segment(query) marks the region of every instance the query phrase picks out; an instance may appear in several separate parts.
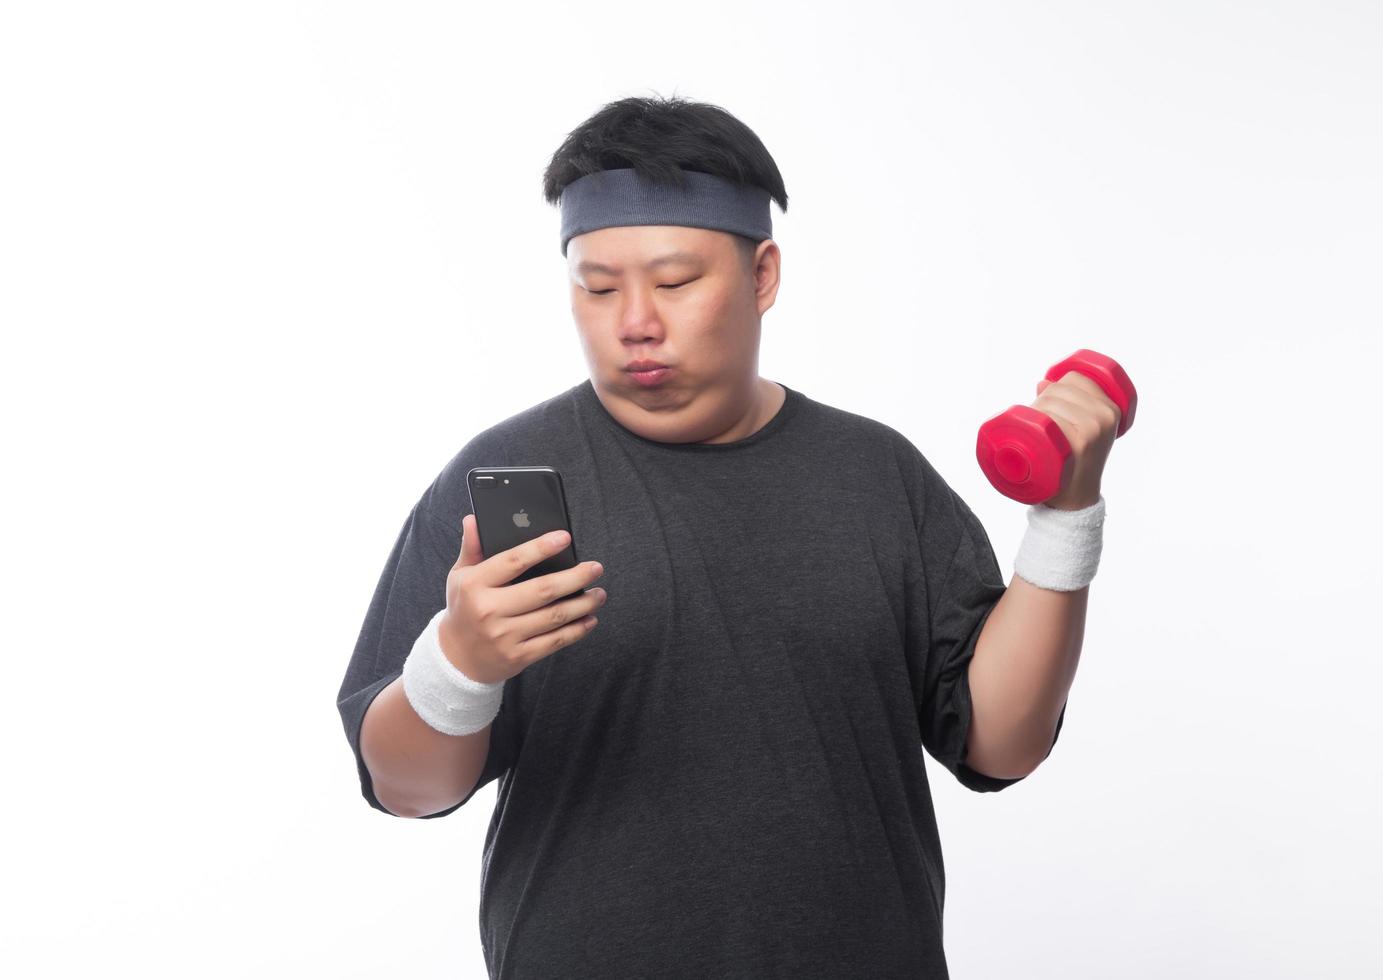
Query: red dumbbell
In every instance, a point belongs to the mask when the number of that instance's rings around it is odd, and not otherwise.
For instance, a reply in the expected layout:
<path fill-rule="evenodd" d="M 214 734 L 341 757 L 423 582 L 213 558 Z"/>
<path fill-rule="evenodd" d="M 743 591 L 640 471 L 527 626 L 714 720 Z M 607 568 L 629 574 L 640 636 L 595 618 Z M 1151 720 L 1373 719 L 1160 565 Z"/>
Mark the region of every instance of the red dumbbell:
<path fill-rule="evenodd" d="M 1071 447 L 1055 420 L 1029 406 L 1015 405 L 983 423 L 979 430 L 976 450 L 978 462 L 990 482 L 1004 495 L 1027 504 L 1041 503 L 1057 495 L 1070 478 Z M 1133 423 L 1137 402 L 1137 393 L 1129 377 L 1113 359 L 1088 349 L 1079 349 L 1069 357 L 1050 368 L 1044 378 L 1055 383 L 1069 372 L 1075 371 L 1095 381 L 1119 408 L 1122 416 L 1116 436 L 1122 436 Z"/>

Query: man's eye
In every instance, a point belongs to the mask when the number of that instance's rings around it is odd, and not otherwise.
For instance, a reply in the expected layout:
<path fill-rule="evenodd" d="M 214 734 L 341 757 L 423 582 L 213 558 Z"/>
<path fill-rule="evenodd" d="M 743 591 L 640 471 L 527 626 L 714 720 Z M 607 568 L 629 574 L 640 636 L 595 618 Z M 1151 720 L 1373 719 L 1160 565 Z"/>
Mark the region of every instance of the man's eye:
<path fill-rule="evenodd" d="M 678 289 L 696 280 L 689 280 L 676 284 L 664 284 L 658 288 Z M 603 295 L 615 291 L 612 289 L 606 289 L 604 290 L 593 290 L 589 291 L 593 295 Z"/>

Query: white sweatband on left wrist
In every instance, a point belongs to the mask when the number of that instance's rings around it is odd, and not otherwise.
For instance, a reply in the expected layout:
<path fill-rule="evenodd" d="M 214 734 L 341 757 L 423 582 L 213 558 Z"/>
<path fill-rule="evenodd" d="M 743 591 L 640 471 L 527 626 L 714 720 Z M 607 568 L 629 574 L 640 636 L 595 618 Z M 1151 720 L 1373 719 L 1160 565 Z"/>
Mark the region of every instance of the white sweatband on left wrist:
<path fill-rule="evenodd" d="M 1037 587 L 1058 591 L 1075 591 L 1088 585 L 1097 571 L 1102 550 L 1103 526 L 1106 510 L 1105 499 L 1101 494 L 1096 503 L 1080 510 L 1070 511 L 1048 507 L 1044 504 L 1030 505 L 1027 512 L 1028 526 L 1014 565 L 1015 574 Z"/>
<path fill-rule="evenodd" d="M 440 646 L 439 631 L 440 621 L 448 610 L 443 606 L 421 631 L 404 663 L 401 675 L 406 698 L 420 718 L 435 730 L 448 735 L 472 734 L 486 728 L 499 713 L 505 681 L 489 683 L 477 681 L 467 676 L 450 661 Z"/>

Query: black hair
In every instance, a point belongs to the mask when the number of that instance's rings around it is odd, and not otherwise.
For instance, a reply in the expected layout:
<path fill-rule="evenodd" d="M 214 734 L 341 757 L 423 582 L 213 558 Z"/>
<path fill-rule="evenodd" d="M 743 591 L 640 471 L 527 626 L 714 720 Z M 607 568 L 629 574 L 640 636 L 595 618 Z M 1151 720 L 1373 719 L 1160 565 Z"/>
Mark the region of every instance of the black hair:
<path fill-rule="evenodd" d="M 548 204 L 556 206 L 566 185 L 584 176 L 607 169 L 632 168 L 644 179 L 681 188 L 686 184 L 683 171 L 703 172 L 724 178 L 738 185 L 752 185 L 766 190 L 785 214 L 789 201 L 779 169 L 759 137 L 736 117 L 717 105 L 690 101 L 674 95 L 668 98 L 630 97 L 607 103 L 570 133 L 553 155 L 543 175 L 543 195 Z M 751 259 L 758 241 L 735 234 L 745 260 Z"/>

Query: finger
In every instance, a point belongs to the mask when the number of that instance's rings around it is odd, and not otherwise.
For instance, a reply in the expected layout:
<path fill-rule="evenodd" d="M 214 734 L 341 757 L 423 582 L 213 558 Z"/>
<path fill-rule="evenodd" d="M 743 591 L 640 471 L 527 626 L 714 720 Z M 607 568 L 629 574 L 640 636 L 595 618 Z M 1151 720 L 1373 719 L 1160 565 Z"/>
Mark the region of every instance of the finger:
<path fill-rule="evenodd" d="M 588 614 L 581 615 L 557 629 L 553 629 L 531 636 L 516 645 L 520 659 L 526 666 L 582 639 L 594 629 L 598 618 L 593 611 Z"/>
<path fill-rule="evenodd" d="M 1039 410 L 1056 422 L 1071 445 L 1073 450 L 1085 440 L 1085 429 L 1080 420 L 1087 416 L 1080 406 L 1068 401 L 1061 401 L 1049 395 Z"/>
<path fill-rule="evenodd" d="M 1104 395 L 1096 396 L 1087 391 L 1066 386 L 1051 391 L 1039 400 L 1043 406 L 1060 402 L 1068 406 L 1067 414 L 1076 419 L 1087 419 L 1090 424 L 1098 426 L 1100 421 L 1108 412 L 1108 399 Z"/>
<path fill-rule="evenodd" d="M 462 536 L 460 552 L 455 567 L 462 567 L 480 564 L 484 559 L 478 533 L 476 533 L 475 518 L 473 514 L 468 514 L 463 517 L 462 524 Z"/>
<path fill-rule="evenodd" d="M 539 576 L 503 589 L 503 595 L 496 607 L 501 614 L 509 616 L 520 616 L 531 611 L 539 611 L 545 615 L 569 596 L 587 589 L 603 575 L 604 570 L 598 561 L 587 561 L 565 569 Z"/>
<path fill-rule="evenodd" d="M 1085 393 L 1097 399 L 1105 397 L 1106 393 L 1101 385 L 1092 378 L 1082 372 L 1076 371 L 1068 371 L 1061 379 L 1063 384 L 1077 391 Z"/>
<path fill-rule="evenodd" d="M 1066 411 L 1082 414 L 1086 414 L 1091 411 L 1090 407 L 1083 402 L 1079 394 L 1073 394 L 1063 389 L 1057 389 L 1045 393 L 1034 403 L 1035 407 L 1042 408 L 1059 405 L 1064 406 Z"/>
<path fill-rule="evenodd" d="M 482 571 L 481 582 L 491 586 L 501 586 L 509 583 L 521 573 L 549 557 L 559 553 L 570 544 L 570 533 L 564 530 L 556 530 L 529 540 L 486 559 L 479 566 Z"/>
<path fill-rule="evenodd" d="M 555 598 L 562 600 L 524 610 L 502 614 L 509 616 L 517 634 L 522 639 L 531 638 L 593 613 L 606 601 L 605 590 L 592 588 L 569 598 L 563 598 L 568 592 L 563 592 Z"/>

